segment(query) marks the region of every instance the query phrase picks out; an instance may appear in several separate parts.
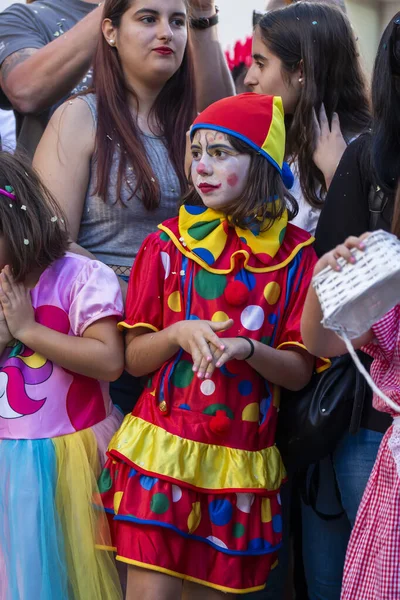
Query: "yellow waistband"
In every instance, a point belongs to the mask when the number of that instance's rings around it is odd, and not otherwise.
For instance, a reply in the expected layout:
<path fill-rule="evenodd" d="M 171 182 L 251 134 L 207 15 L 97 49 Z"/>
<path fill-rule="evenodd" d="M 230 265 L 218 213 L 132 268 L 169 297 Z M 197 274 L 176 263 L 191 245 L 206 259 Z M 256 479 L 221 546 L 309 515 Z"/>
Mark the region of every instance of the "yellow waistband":
<path fill-rule="evenodd" d="M 131 415 L 127 415 L 120 429 L 110 442 L 109 452 L 121 455 L 139 468 L 156 476 L 184 483 L 193 488 L 212 491 L 223 490 L 264 490 L 277 491 L 286 475 L 278 448 L 274 446 L 258 451 L 248 451 L 197 442 L 176 436 L 153 424 Z"/>

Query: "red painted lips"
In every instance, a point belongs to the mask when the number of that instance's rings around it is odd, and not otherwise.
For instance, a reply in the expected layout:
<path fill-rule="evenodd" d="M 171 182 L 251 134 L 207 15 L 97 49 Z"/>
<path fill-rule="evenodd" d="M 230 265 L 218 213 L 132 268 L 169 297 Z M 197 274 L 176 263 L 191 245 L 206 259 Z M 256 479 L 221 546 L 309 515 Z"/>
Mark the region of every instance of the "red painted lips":
<path fill-rule="evenodd" d="M 174 53 L 174 52 L 171 48 L 166 46 L 162 46 L 162 47 L 155 48 L 154 51 L 161 55 L 170 55 Z"/>
<path fill-rule="evenodd" d="M 201 183 L 198 187 L 202 192 L 203 193 L 208 194 L 206 193 L 210 193 L 220 188 L 221 186 L 221 184 L 214 186 L 210 184 L 206 183 Z"/>

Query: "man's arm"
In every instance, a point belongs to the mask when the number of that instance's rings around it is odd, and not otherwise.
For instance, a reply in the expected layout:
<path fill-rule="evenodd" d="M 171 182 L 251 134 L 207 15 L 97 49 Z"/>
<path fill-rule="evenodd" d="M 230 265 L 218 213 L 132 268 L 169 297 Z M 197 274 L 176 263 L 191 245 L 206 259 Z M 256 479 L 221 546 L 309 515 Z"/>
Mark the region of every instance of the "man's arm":
<path fill-rule="evenodd" d="M 0 71 L 0 85 L 15 109 L 19 112 L 25 114 L 42 112 L 58 102 L 70 92 L 81 80 L 90 67 L 100 31 L 102 8 L 97 7 L 69 31 L 40 49 L 32 48 L 24 48 L 13 53 L 3 61 Z"/>
<path fill-rule="evenodd" d="M 218 39 L 218 25 L 202 30 L 190 28 L 190 40 L 192 45 L 194 61 L 197 98 L 197 110 L 201 111 L 214 102 L 224 97 L 231 96 L 235 94 L 234 84 L 222 49 Z M 191 17 L 196 18 L 213 16 L 216 11 L 214 0 L 191 0 L 190 5 L 191 13 Z"/>

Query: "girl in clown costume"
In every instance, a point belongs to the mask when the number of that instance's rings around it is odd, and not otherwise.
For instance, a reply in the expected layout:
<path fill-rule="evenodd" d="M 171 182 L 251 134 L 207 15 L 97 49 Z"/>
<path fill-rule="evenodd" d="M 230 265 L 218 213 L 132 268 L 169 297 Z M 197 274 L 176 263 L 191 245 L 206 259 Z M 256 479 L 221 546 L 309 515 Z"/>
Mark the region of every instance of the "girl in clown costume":
<path fill-rule="evenodd" d="M 283 109 L 280 98 L 247 94 L 219 101 L 199 115 L 191 130 L 193 160 L 191 174 L 194 189 L 185 197 L 178 216 L 165 222 L 143 242 L 130 279 L 125 320 L 119 326 L 126 331 L 126 369 L 135 376 L 149 375 L 148 384 L 132 414 L 128 415 L 109 445 L 109 459 L 98 483 L 112 528 L 117 558 L 129 565 L 127 599 L 217 598 L 264 589 L 267 573 L 274 567 L 282 529 L 279 490 L 286 473 L 274 442 L 280 385 L 296 391 L 309 382 L 314 362 L 301 343 L 300 318 L 315 259 L 310 235 L 287 222 L 296 212 L 285 186 L 291 185 L 291 174 L 283 159 L 285 144 Z"/>

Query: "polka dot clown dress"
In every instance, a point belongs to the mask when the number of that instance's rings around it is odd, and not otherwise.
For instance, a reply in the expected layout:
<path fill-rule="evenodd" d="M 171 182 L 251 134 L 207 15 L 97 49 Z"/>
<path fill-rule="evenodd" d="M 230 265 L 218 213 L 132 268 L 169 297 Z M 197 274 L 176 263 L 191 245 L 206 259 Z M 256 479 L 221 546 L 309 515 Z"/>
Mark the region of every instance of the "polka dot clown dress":
<path fill-rule="evenodd" d="M 199 380 L 193 372 L 191 356 L 181 350 L 151 377 L 134 411 L 128 416 L 109 446 L 109 459 L 100 479 L 102 499 L 110 520 L 118 559 L 130 564 L 164 573 L 227 592 L 242 593 L 263 589 L 270 569 L 274 567 L 281 542 L 282 523 L 279 490 L 286 473 L 274 442 L 279 396 L 278 388 L 266 381 L 244 361 L 231 361 L 215 372 L 210 380 Z M 287 215 L 266 231 L 240 230 L 231 226 L 223 214 L 204 207 L 181 207 L 180 216 L 159 226 L 161 230 L 146 239 L 135 263 L 129 286 L 125 319 L 120 328 L 146 327 L 156 332 L 182 320 L 234 320 L 234 326 L 220 337 L 244 335 L 275 348 L 302 346 L 300 335 L 300 317 L 315 261 L 311 238 L 306 232 L 287 224 Z"/>

